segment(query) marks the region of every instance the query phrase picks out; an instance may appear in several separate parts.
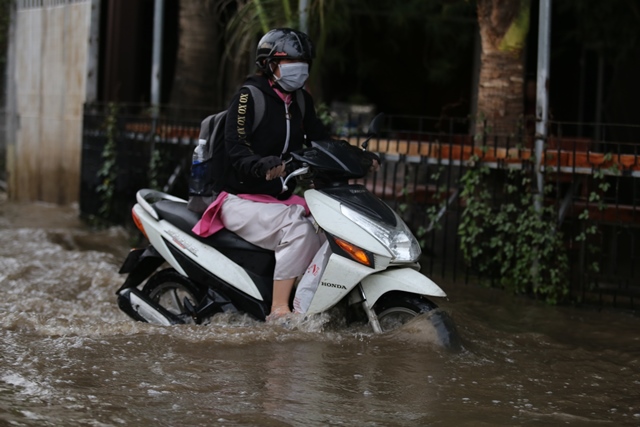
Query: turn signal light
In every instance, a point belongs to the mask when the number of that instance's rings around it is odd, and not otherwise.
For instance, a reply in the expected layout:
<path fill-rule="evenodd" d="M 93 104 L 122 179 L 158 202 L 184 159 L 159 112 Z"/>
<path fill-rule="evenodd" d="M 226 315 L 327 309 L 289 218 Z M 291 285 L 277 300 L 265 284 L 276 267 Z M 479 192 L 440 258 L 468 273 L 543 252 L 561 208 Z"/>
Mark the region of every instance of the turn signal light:
<path fill-rule="evenodd" d="M 373 266 L 373 260 L 369 254 L 362 249 L 346 241 L 336 237 L 333 237 L 337 245 L 356 261 L 364 265 L 371 267 Z"/>
<path fill-rule="evenodd" d="M 148 237 L 144 229 L 143 225 L 141 221 L 137 215 L 134 209 L 133 208 L 131 212 L 132 214 L 132 218 L 136 226 L 142 233 L 145 237 L 146 238 L 148 239 Z"/>

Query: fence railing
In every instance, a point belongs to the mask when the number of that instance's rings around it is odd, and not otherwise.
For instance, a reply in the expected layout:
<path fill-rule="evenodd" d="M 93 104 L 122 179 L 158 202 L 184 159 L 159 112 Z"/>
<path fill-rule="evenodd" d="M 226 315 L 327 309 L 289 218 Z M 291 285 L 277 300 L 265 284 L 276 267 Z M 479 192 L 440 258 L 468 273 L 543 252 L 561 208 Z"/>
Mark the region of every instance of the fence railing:
<path fill-rule="evenodd" d="M 492 170 L 486 184 L 495 194 L 494 203 L 501 203 L 498 190 L 510 170 L 523 168 L 534 171 L 538 164 L 546 186 L 544 205 L 555 207 L 557 228 L 562 230 L 570 266 L 569 289 L 573 300 L 636 308 L 640 292 L 640 142 L 619 142 L 555 133 L 547 138 L 540 163 L 534 157 L 534 138 L 525 122 L 514 135 L 470 135 L 471 124 L 469 120 L 391 116 L 386 119 L 382 134 L 369 142 L 369 149 L 378 153 L 383 160 L 381 169 L 361 182 L 401 214 L 424 245 L 423 273 L 454 281 L 476 280 L 479 274 L 463 259 L 458 229 L 466 204 L 461 195 L 463 188 L 461 178 L 469 169 L 482 165 Z M 101 105 L 87 105 L 85 109 L 82 160 L 80 210 L 87 217 L 98 216 L 106 203 L 110 203 L 109 220 L 127 224 L 137 189 L 152 185 L 185 199 L 191 154 L 197 139 L 200 120 L 211 112 L 194 110 L 186 119 L 156 118 L 143 108 L 121 107 L 116 113 Z M 115 180 L 110 193 L 104 190 L 104 178 L 98 174 L 109 156 L 113 159 Z M 109 133 L 105 124 L 110 114 L 115 121 L 117 132 Z M 364 138 L 353 133 L 341 136 L 358 145 Z M 348 118 L 354 129 L 363 129 L 359 118 Z M 584 239 L 576 238 L 594 227 L 598 230 Z M 550 123 L 550 129 L 563 129 L 563 123 Z M 105 150 L 110 141 L 113 150 Z"/>

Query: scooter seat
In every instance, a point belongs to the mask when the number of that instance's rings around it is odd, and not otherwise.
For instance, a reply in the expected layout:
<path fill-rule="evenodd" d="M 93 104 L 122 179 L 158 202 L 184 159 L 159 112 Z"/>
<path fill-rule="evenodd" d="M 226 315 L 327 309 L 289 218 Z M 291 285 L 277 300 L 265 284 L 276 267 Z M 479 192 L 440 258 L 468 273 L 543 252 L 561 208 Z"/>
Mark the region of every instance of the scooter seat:
<path fill-rule="evenodd" d="M 208 237 L 202 237 L 197 235 L 192 232 L 193 228 L 200 219 L 200 215 L 188 209 L 186 202 L 178 202 L 167 200 L 160 200 L 152 205 L 160 218 L 169 222 L 181 230 L 203 242 L 218 249 L 237 249 L 256 252 L 271 252 L 250 243 L 231 231 L 223 229 Z"/>
<path fill-rule="evenodd" d="M 191 230 L 200 219 L 200 215 L 188 209 L 187 208 L 187 203 L 165 200 L 161 200 L 152 204 L 155 211 L 157 212 L 159 217 L 169 222 L 177 227 L 181 230 L 189 233 Z"/>

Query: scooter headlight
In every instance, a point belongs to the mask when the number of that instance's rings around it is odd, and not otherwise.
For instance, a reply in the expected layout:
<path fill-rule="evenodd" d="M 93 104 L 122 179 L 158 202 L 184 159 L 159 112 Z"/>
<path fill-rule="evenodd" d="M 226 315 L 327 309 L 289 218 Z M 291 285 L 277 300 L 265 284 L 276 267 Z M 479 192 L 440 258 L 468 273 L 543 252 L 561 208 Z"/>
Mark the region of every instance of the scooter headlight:
<path fill-rule="evenodd" d="M 402 219 L 394 212 L 396 219 L 396 226 L 394 227 L 361 214 L 345 205 L 341 205 L 341 212 L 348 218 L 372 235 L 390 251 L 393 256 L 392 261 L 411 263 L 418 261 L 421 254 L 421 249 L 416 239 Z"/>

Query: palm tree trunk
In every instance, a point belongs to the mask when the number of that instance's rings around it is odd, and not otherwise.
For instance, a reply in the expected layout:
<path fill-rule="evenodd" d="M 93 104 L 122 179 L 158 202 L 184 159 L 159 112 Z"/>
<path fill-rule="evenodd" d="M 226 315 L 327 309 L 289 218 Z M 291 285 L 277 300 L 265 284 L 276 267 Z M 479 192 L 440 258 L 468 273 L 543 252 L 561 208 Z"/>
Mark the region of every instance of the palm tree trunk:
<path fill-rule="evenodd" d="M 219 66 L 222 54 L 219 42 L 220 29 L 211 7 L 207 7 L 207 0 L 180 0 L 179 37 L 175 75 L 170 97 L 170 103 L 176 106 L 203 107 L 217 109 L 220 101 L 216 99 L 215 92 Z"/>
<path fill-rule="evenodd" d="M 530 0 L 478 0 L 478 20 L 482 46 L 478 93 L 478 118 L 479 126 L 475 132 L 482 131 L 495 135 L 512 134 L 517 133 L 524 111 L 524 48 L 529 26 Z"/>

